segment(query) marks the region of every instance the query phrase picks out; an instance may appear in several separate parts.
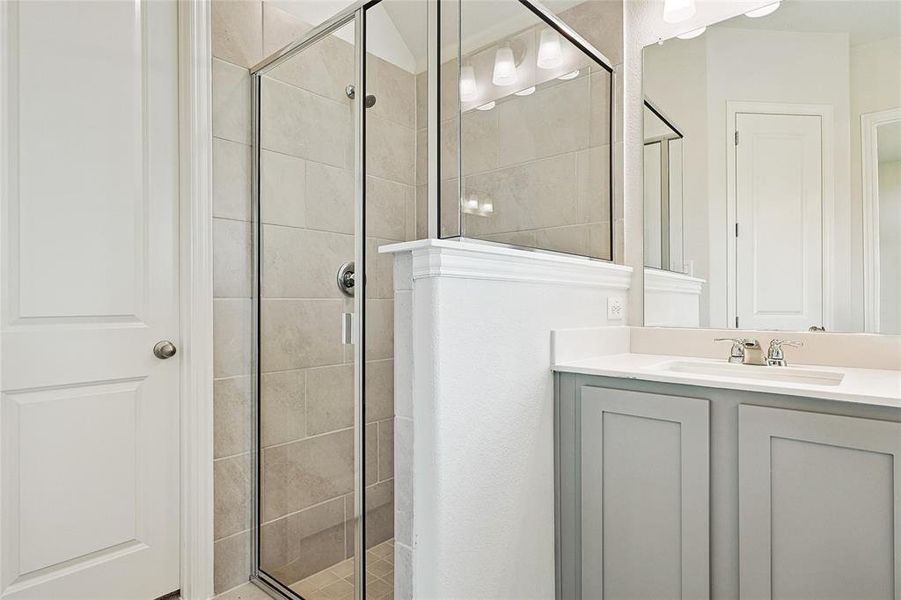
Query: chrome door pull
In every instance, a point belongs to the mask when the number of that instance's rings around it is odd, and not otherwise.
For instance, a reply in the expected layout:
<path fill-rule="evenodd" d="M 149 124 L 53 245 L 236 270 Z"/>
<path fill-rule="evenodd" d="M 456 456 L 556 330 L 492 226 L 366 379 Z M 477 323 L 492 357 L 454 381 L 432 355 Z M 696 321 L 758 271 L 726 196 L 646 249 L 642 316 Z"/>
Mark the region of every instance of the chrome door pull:
<path fill-rule="evenodd" d="M 352 345 L 354 337 L 353 334 L 353 313 L 342 313 L 342 344 L 347 345 Z"/>
<path fill-rule="evenodd" d="M 157 342 L 153 348 L 153 352 L 156 357 L 164 360 L 170 358 L 176 354 L 177 350 L 175 345 L 171 341 L 165 340 Z"/>

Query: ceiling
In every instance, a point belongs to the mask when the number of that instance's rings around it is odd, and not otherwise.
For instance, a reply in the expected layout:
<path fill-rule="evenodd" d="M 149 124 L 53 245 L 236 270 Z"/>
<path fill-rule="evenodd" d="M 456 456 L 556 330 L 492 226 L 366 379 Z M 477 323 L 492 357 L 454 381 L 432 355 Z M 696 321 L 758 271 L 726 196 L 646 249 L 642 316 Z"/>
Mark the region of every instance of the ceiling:
<path fill-rule="evenodd" d="M 717 24 L 717 27 L 787 31 L 832 33 L 848 33 L 850 46 L 864 44 L 888 38 L 901 36 L 901 3 L 897 0 L 783 0 L 781 7 L 770 15 L 760 18 L 750 18 L 742 15 Z"/>

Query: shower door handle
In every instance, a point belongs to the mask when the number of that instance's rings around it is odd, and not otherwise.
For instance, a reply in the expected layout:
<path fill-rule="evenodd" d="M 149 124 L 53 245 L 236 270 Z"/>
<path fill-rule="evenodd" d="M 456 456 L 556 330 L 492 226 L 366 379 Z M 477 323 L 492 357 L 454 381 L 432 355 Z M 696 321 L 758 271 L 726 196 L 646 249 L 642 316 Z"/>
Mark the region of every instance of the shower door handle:
<path fill-rule="evenodd" d="M 354 324 L 353 313 L 342 313 L 342 344 L 347 345 L 352 345 L 354 342 Z"/>

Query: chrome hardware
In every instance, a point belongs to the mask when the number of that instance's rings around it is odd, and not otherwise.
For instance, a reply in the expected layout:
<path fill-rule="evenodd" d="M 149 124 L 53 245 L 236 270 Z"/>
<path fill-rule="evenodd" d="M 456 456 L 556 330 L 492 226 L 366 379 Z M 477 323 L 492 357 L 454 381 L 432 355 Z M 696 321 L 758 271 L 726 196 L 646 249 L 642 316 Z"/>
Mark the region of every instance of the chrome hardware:
<path fill-rule="evenodd" d="M 365 108 L 372 108 L 376 103 L 376 97 L 371 94 L 367 94 L 365 100 Z M 355 98 L 355 86 L 352 84 L 348 84 L 345 89 L 345 93 L 348 98 L 353 99 Z"/>
<path fill-rule="evenodd" d="M 826 327 L 813 325 L 808 328 L 809 333 L 810 332 L 826 332 L 825 328 Z"/>
<path fill-rule="evenodd" d="M 342 345 L 352 345 L 354 337 L 353 334 L 353 313 L 342 313 Z"/>
<path fill-rule="evenodd" d="M 352 297 L 354 296 L 355 277 L 354 270 L 354 262 L 351 261 L 343 264 L 339 269 L 336 276 L 337 286 L 340 291 L 347 296 Z"/>
<path fill-rule="evenodd" d="M 766 364 L 760 344 L 756 339 L 740 338 L 714 338 L 716 342 L 727 341 L 733 343 L 728 360 L 730 363 L 750 365 L 764 365 Z"/>
<path fill-rule="evenodd" d="M 778 339 L 774 339 L 770 342 L 767 354 L 766 364 L 770 366 L 787 366 L 787 362 L 784 357 L 783 346 L 796 347 L 802 347 L 804 343 L 797 341 L 793 341 Z"/>
<path fill-rule="evenodd" d="M 153 349 L 153 353 L 157 358 L 165 360 L 175 355 L 177 351 L 176 346 L 170 341 L 164 340 L 156 343 Z"/>

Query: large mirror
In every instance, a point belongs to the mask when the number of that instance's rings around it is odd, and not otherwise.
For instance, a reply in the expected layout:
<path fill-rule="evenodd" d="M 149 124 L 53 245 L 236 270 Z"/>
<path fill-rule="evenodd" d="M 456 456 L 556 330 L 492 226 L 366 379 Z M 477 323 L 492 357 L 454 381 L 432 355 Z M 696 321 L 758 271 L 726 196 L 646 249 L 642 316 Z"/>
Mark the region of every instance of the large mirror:
<path fill-rule="evenodd" d="M 647 47 L 643 50 L 644 138 L 644 190 L 645 324 L 650 325 L 804 331 L 813 330 L 901 334 L 901 301 L 898 280 L 901 251 L 901 1 L 785 0 Z"/>

